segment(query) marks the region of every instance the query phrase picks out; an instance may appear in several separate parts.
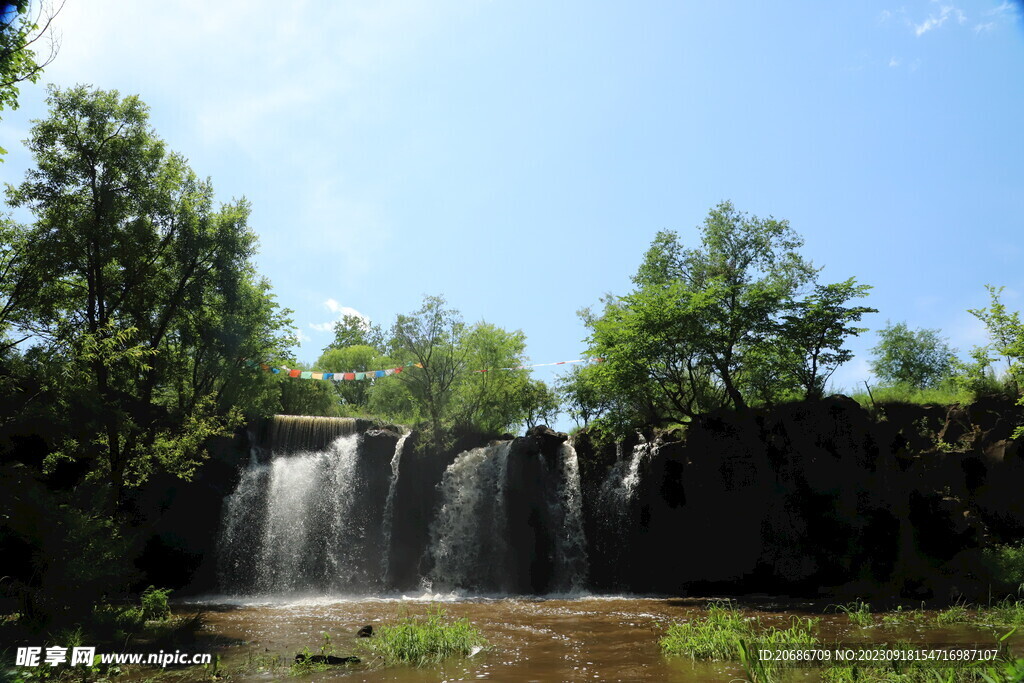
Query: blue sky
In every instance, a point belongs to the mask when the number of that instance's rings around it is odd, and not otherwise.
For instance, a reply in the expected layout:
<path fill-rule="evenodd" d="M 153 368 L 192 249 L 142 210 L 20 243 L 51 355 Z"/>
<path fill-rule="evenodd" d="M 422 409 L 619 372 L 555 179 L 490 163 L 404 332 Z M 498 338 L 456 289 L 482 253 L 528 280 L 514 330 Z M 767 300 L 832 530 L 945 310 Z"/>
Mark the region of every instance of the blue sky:
<path fill-rule="evenodd" d="M 330 338 L 330 323 L 349 308 L 387 326 L 397 313 L 415 310 L 424 294 L 443 294 L 470 322 L 482 319 L 527 334 L 530 359 L 539 363 L 580 357 L 586 332 L 575 313 L 607 292 L 623 293 L 656 231 L 673 228 L 691 245 L 706 211 L 725 198 L 747 213 L 786 219 L 806 238 L 805 252 L 832 282 L 852 276 L 875 287 L 868 303 L 881 311 L 864 323 L 875 330 L 888 320 L 941 329 L 962 352 L 983 341 L 983 330 L 965 309 L 986 305 L 985 283 L 1007 286 L 1004 299 L 1015 311 L 1024 308 L 1024 128 L 1024 29 L 1020 4 L 1001 0 L 829 3 L 561 2 L 399 1 L 278 4 L 236 0 L 149 3 L 126 0 L 69 0 L 59 21 L 63 49 L 42 80 L 63 85 L 82 83 L 139 95 L 150 105 L 156 131 L 202 175 L 211 177 L 222 201 L 244 195 L 254 204 L 251 225 L 261 238 L 260 268 L 294 316 L 301 337 L 300 360 L 312 362 Z M 21 146 L 32 120 L 45 116 L 43 84 L 22 87 L 21 109 L 2 113 L 0 145 L 9 150 L 0 181 L 19 182 L 30 162 Z M 847 388 L 868 377 L 866 349 L 876 342 L 871 332 L 851 345 L 859 355 L 833 378 Z"/>

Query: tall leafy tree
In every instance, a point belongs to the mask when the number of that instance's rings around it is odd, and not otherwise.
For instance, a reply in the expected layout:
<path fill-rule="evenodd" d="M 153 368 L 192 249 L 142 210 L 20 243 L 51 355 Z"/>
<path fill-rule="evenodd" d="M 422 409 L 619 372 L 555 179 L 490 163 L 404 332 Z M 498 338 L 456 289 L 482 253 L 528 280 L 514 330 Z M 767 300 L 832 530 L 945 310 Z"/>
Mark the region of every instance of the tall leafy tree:
<path fill-rule="evenodd" d="M 16 109 L 18 105 L 19 84 L 25 82 L 36 82 L 42 71 L 56 56 L 59 46 L 59 42 L 51 29 L 52 22 L 63 6 L 63 1 L 58 4 L 42 1 L 38 2 L 34 14 L 29 0 L 14 0 L 0 3 L 0 110 L 7 108 Z M 0 147 L 0 160 L 7 151 Z M 38 51 L 40 46 L 45 46 L 43 52 Z"/>
<path fill-rule="evenodd" d="M 843 347 L 847 338 L 866 332 L 866 328 L 853 326 L 866 314 L 878 311 L 864 306 L 846 306 L 850 300 L 867 296 L 871 286 L 857 285 L 853 277 L 843 282 L 824 285 L 815 285 L 813 293 L 807 297 L 786 303 L 778 329 L 778 344 L 774 352 L 784 370 L 790 372 L 803 388 L 807 397 L 812 399 L 821 398 L 828 380 L 838 367 L 853 358 L 853 352 Z"/>
<path fill-rule="evenodd" d="M 727 201 L 712 209 L 700 229 L 699 246 L 687 249 L 674 231 L 659 231 L 634 277 L 635 289 L 623 297 L 607 296 L 601 314 L 584 312 L 584 322 L 591 328 L 590 351 L 606 360 L 599 367 L 587 368 L 588 382 L 575 388 L 587 388 L 586 404 L 606 408 L 602 421 L 618 432 L 635 423 L 659 423 L 691 418 L 722 405 L 742 410 L 751 402 L 771 402 L 795 395 L 802 386 L 809 396 L 819 396 L 830 373 L 851 355 L 841 347 L 845 338 L 863 331 L 850 325 L 872 309 L 844 306 L 849 299 L 865 295 L 867 289 L 851 280 L 831 285 L 816 285 L 818 270 L 798 252 L 804 241 L 784 220 L 756 218 L 738 211 Z"/>
<path fill-rule="evenodd" d="M 82 87 L 50 90 L 50 117 L 35 124 L 27 145 L 36 162 L 23 183 L 9 192 L 10 204 L 31 210 L 36 220 L 15 243 L 16 280 L 28 284 L 4 294 L 17 300 L 9 323 L 61 357 L 69 369 L 61 390 L 81 409 L 59 455 L 89 461 L 108 478 L 115 503 L 122 500 L 126 487 L 143 481 L 156 464 L 187 477 L 199 461 L 203 440 L 237 423 L 246 393 L 242 386 L 266 389 L 266 378 L 246 367 L 245 358 L 280 358 L 290 343 L 288 312 L 279 309 L 250 262 L 257 240 L 247 225 L 249 206 L 244 199 L 215 207 L 211 182 L 198 179 L 181 156 L 170 152 L 148 124 L 148 110 L 138 98 Z"/>
<path fill-rule="evenodd" d="M 427 296 L 417 312 L 398 315 L 391 331 L 390 354 L 401 363 L 416 364 L 416 369 L 401 373 L 398 378 L 421 407 L 431 427 L 435 441 L 440 444 L 442 438 L 444 418 L 451 401 L 455 383 L 465 371 L 468 351 L 460 344 L 466 328 L 459 311 L 447 307 L 444 297 Z"/>
<path fill-rule="evenodd" d="M 972 355 L 979 359 L 983 358 L 987 360 L 987 353 L 991 349 L 1005 364 L 1007 382 L 1018 395 L 1024 383 L 1024 327 L 1021 323 L 1019 312 L 1009 312 L 1001 300 L 1001 294 L 1004 288 L 985 285 L 990 297 L 990 307 L 969 310 L 969 312 L 984 324 L 991 340 L 989 345 L 976 350 Z"/>
<path fill-rule="evenodd" d="M 872 372 L 882 381 L 893 384 L 903 384 L 917 388 L 933 387 L 950 378 L 956 361 L 955 352 L 941 335 L 939 330 L 920 328 L 912 331 L 904 321 L 896 324 L 889 324 L 878 332 L 879 343 L 871 349 L 874 359 L 869 362 Z"/>
<path fill-rule="evenodd" d="M 606 376 L 616 397 L 633 396 L 633 409 L 642 421 L 663 421 L 681 416 L 690 417 L 724 403 L 741 410 L 748 404 L 755 367 L 765 368 L 767 341 L 775 332 L 774 325 L 784 306 L 817 272 L 797 251 L 803 242 L 785 221 L 753 217 L 738 211 L 727 201 L 712 209 L 700 229 L 700 247 L 686 249 L 675 232 L 659 231 L 633 280 L 637 287 L 627 296 L 607 298 L 603 315 L 585 318 L 591 329 L 591 352 L 607 359 L 598 373 Z"/>

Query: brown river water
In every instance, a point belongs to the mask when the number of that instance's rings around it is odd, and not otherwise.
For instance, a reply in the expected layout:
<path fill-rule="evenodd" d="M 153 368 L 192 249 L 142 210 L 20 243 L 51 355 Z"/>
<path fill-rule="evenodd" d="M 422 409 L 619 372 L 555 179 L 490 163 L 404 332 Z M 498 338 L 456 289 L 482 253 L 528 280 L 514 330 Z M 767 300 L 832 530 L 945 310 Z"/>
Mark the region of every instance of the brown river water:
<path fill-rule="evenodd" d="M 744 681 L 738 664 L 693 662 L 687 658 L 663 657 L 657 641 L 671 622 L 703 616 L 709 598 L 662 598 L 610 597 L 466 599 L 425 596 L 421 598 L 378 599 L 374 598 L 341 599 L 321 598 L 275 602 L 210 598 L 197 602 L 177 604 L 176 614 L 204 612 L 206 633 L 217 638 L 220 644 L 207 650 L 220 654 L 220 668 L 234 680 L 269 681 L 288 677 L 287 663 L 305 647 L 318 653 L 326 631 L 336 654 L 361 654 L 355 632 L 364 625 L 382 626 L 406 616 L 425 615 L 431 607 L 441 606 L 449 617 L 469 619 L 484 635 L 489 647 L 470 658 L 454 659 L 433 668 L 384 667 L 364 655 L 362 665 L 336 667 L 295 680 L 398 681 L 406 682 L 491 680 L 496 681 Z M 788 627 L 792 616 L 820 618 L 819 637 L 824 643 L 896 643 L 969 643 L 990 646 L 997 638 L 996 631 L 963 627 L 891 630 L 879 627 L 857 628 L 825 603 L 745 598 L 738 603 L 746 615 L 759 617 L 765 625 Z M 795 680 L 819 680 L 814 669 L 796 669 Z M 277 655 L 286 665 L 260 669 Z M 1021 656 L 1022 639 L 1014 638 L 1014 654 Z"/>

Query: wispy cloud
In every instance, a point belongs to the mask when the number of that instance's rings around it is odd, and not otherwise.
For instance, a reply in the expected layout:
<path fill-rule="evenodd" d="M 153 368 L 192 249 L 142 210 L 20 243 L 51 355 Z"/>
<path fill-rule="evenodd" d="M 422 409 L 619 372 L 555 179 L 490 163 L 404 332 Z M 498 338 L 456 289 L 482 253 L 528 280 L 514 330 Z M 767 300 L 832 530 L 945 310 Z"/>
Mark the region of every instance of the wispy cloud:
<path fill-rule="evenodd" d="M 900 60 L 895 57 L 891 57 L 889 61 L 888 66 L 892 68 L 898 67 L 900 64 Z"/>
<path fill-rule="evenodd" d="M 1005 1 L 998 6 L 984 12 L 984 16 L 994 16 L 1010 14 L 1011 15 L 1015 15 L 1017 11 L 1016 7 L 1012 2 Z"/>
<path fill-rule="evenodd" d="M 359 318 L 365 327 L 370 325 L 370 318 L 354 308 L 341 305 L 338 301 L 332 298 L 328 298 L 323 305 L 332 313 L 336 315 L 334 319 L 320 323 L 310 323 L 309 327 L 314 330 L 321 332 L 331 332 L 334 328 L 335 324 L 340 321 L 346 316 L 353 316 Z"/>
<path fill-rule="evenodd" d="M 939 28 L 945 24 L 949 18 L 954 17 L 961 24 L 965 23 L 967 19 L 962 11 L 952 5 L 944 5 L 939 7 L 939 14 L 930 14 L 928 18 L 921 23 L 913 25 L 914 29 L 915 35 L 919 37 L 930 31 Z"/>

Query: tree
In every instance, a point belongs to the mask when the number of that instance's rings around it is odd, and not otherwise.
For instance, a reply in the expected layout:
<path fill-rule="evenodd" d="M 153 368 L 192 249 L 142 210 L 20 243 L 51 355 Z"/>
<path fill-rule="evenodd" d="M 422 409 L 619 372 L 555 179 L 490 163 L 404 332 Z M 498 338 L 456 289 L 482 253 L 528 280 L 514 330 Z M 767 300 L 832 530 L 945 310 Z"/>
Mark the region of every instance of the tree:
<path fill-rule="evenodd" d="M 896 324 L 889 324 L 878 332 L 880 342 L 870 350 L 876 356 L 870 363 L 871 370 L 883 382 L 906 385 L 917 388 L 927 388 L 936 386 L 951 377 L 955 362 L 955 352 L 940 335 L 940 330 L 920 328 L 911 331 L 904 321 Z"/>
<path fill-rule="evenodd" d="M 624 297 L 607 297 L 602 315 L 586 314 L 584 320 L 591 327 L 590 352 L 606 360 L 595 373 L 618 404 L 634 414 L 634 421 L 661 422 L 691 417 L 723 404 L 745 409 L 757 378 L 767 376 L 770 342 L 779 315 L 801 286 L 812 280 L 817 272 L 797 251 L 803 242 L 786 221 L 753 217 L 736 211 L 730 202 L 724 202 L 712 209 L 701 227 L 700 248 L 686 249 L 675 232 L 659 231 L 633 280 L 636 288 Z"/>
<path fill-rule="evenodd" d="M 36 162 L 21 185 L 8 191 L 10 204 L 32 211 L 36 222 L 5 247 L 13 252 L 14 280 L 24 285 L 4 291 L 8 301 L 14 299 L 7 323 L 21 334 L 29 335 L 67 370 L 59 393 L 75 416 L 54 456 L 92 463 L 96 475 L 107 478 L 115 506 L 123 500 L 125 488 L 143 482 L 155 465 L 187 478 L 201 458 L 203 441 L 238 424 L 250 393 L 266 395 L 268 378 L 247 368 L 245 360 L 283 358 L 291 342 L 289 312 L 279 308 L 251 263 L 257 240 L 247 225 L 250 205 L 243 199 L 214 208 L 212 184 L 198 179 L 181 156 L 171 153 L 148 125 L 148 110 L 138 98 L 81 87 L 49 91 L 50 117 L 35 124 L 27 145 Z"/>
<path fill-rule="evenodd" d="M 560 411 L 560 405 L 558 393 L 553 390 L 544 381 L 530 379 L 524 385 L 520 394 L 526 427 L 529 429 L 542 424 L 550 426 L 555 420 Z"/>
<path fill-rule="evenodd" d="M 989 308 L 971 309 L 967 311 L 984 323 L 991 340 L 989 345 L 976 349 L 972 354 L 977 362 L 987 364 L 987 353 L 990 348 L 1006 363 L 1006 378 L 1014 392 L 1019 395 L 1024 384 L 1024 328 L 1021 324 L 1019 312 L 1008 312 L 1000 297 L 1004 288 L 985 285 L 991 300 Z"/>
<path fill-rule="evenodd" d="M 640 424 L 660 424 L 688 420 L 724 405 L 742 411 L 750 402 L 768 404 L 795 396 L 802 390 L 810 397 L 819 397 L 834 369 L 853 355 L 842 348 L 845 338 L 864 331 L 852 325 L 873 308 L 845 306 L 850 299 L 865 296 L 868 287 L 856 285 L 853 279 L 825 286 L 817 283 L 818 270 L 798 252 L 803 240 L 784 220 L 756 218 L 735 210 L 727 201 L 712 209 L 700 229 L 700 247 L 686 249 L 675 232 L 658 232 L 633 279 L 635 287 L 627 296 L 605 296 L 601 313 L 581 312 L 590 331 L 590 353 L 605 360 L 568 383 L 570 402 L 585 420 L 599 412 L 603 427 L 617 434 Z"/>
<path fill-rule="evenodd" d="M 453 385 L 466 368 L 467 351 L 459 344 L 466 328 L 458 311 L 447 308 L 443 297 L 427 296 L 419 310 L 411 314 L 398 316 L 392 328 L 389 347 L 391 355 L 402 364 L 416 364 L 415 371 L 400 373 L 399 378 L 417 403 L 422 406 L 430 424 L 436 445 L 440 446 L 443 432 L 443 418 L 451 400 Z"/>
<path fill-rule="evenodd" d="M 368 346 L 378 350 L 382 349 L 384 344 L 384 336 L 381 328 L 356 315 L 346 314 L 343 318 L 335 323 L 334 328 L 335 338 L 327 348 L 341 349 L 353 346 Z"/>
<path fill-rule="evenodd" d="M 316 367 L 333 372 L 362 372 L 387 368 L 394 365 L 393 361 L 373 346 L 362 343 L 338 348 L 332 345 L 327 347 L 316 363 Z M 334 384 L 334 392 L 343 405 L 362 411 L 367 408 L 373 386 L 370 381 L 347 381 Z"/>
<path fill-rule="evenodd" d="M 523 423 L 540 408 L 526 403 L 528 397 L 542 398 L 539 393 L 529 391 L 529 371 L 521 367 L 525 362 L 525 337 L 521 331 L 510 332 L 483 321 L 467 326 L 458 311 L 448 308 L 444 298 L 427 296 L 419 310 L 412 314 L 398 315 L 387 343 L 391 362 L 405 367 L 401 373 L 375 381 L 368 392 L 368 404 L 373 412 L 397 420 L 426 420 L 436 447 L 441 447 L 448 431 L 472 431 L 498 434 Z"/>
<path fill-rule="evenodd" d="M 41 72 L 56 56 L 59 46 L 59 41 L 52 31 L 52 22 L 63 7 L 63 2 L 58 5 L 40 1 L 36 14 L 32 16 L 29 0 L 17 0 L 0 3 L 0 110 L 7 108 L 16 109 L 18 105 L 19 83 L 37 81 Z M 36 46 L 43 42 L 47 43 L 47 56 L 41 59 L 37 57 Z M 0 159 L 7 152 L 0 147 Z"/>
<path fill-rule="evenodd" d="M 866 328 L 852 327 L 853 323 L 859 322 L 864 314 L 877 312 L 877 309 L 861 306 L 849 307 L 845 305 L 850 299 L 866 297 L 871 287 L 867 285 L 856 285 L 853 277 L 843 282 L 825 285 L 815 285 L 813 294 L 804 299 L 787 302 L 778 331 L 776 354 L 782 364 L 797 380 L 804 389 L 807 397 L 812 399 L 821 398 L 828 380 L 840 365 L 852 359 L 853 353 L 843 347 L 846 338 L 865 332 Z"/>
<path fill-rule="evenodd" d="M 604 395 L 595 377 L 596 368 L 591 365 L 576 365 L 567 373 L 559 377 L 556 388 L 560 403 L 566 407 L 566 411 L 578 426 L 585 427 L 594 419 L 599 417 L 608 410 Z"/>
<path fill-rule="evenodd" d="M 464 355 L 466 371 L 455 382 L 449 420 L 456 429 L 480 431 L 486 433 L 500 433 L 524 422 L 540 406 L 530 403 L 531 398 L 543 401 L 545 397 L 532 390 L 528 369 L 519 369 L 525 362 L 526 337 L 520 330 L 510 332 L 491 324 L 481 321 L 468 328 L 459 342 L 459 348 Z"/>

